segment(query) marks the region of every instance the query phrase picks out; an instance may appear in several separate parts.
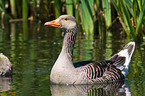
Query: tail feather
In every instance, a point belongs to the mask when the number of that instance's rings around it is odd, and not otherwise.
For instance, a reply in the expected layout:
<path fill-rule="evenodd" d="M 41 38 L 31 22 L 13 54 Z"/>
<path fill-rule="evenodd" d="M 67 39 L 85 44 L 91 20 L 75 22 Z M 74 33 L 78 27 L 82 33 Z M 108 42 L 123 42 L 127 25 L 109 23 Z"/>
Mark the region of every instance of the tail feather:
<path fill-rule="evenodd" d="M 110 58 L 109 60 L 115 60 L 115 61 L 114 65 L 119 69 L 121 70 L 123 75 L 126 77 L 127 76 L 130 64 L 131 58 L 135 48 L 135 42 L 129 42 L 121 51 Z"/>

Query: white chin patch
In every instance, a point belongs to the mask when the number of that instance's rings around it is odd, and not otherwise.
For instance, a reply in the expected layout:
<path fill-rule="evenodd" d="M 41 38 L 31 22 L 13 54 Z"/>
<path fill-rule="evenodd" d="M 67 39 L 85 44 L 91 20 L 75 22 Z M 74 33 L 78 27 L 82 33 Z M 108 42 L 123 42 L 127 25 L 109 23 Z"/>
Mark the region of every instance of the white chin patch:
<path fill-rule="evenodd" d="M 75 22 L 72 22 L 67 25 L 66 26 L 67 29 L 71 29 L 75 28 L 76 24 Z"/>

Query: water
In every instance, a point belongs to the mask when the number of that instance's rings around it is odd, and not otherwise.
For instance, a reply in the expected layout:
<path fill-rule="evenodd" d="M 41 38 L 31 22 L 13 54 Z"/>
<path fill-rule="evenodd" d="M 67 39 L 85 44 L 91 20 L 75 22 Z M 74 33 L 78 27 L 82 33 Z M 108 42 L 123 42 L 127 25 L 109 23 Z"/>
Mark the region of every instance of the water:
<path fill-rule="evenodd" d="M 58 56 L 62 46 L 63 35 L 61 30 L 47 26 L 47 27 L 40 23 L 30 22 L 18 22 L 12 23 L 6 25 L 4 29 L 0 29 L 0 52 L 6 55 L 10 60 L 13 65 L 13 73 L 12 77 L 0 77 L 0 95 L 6 95 L 10 96 L 14 95 L 19 96 L 52 96 L 50 95 L 57 96 L 87 96 L 85 95 L 94 96 L 98 96 L 98 95 L 102 96 L 106 95 L 107 96 L 116 96 L 116 95 L 120 96 L 125 95 L 129 96 L 130 94 L 133 96 L 145 96 L 145 43 L 138 44 L 132 58 L 130 69 L 129 73 L 127 77 L 127 81 L 114 83 L 110 84 L 103 84 L 91 86 L 81 85 L 72 86 L 70 85 L 67 86 L 63 85 L 50 85 L 50 79 L 49 75 L 52 67 L 54 63 Z M 104 36 L 100 37 L 97 35 L 92 35 L 85 34 L 79 27 L 79 33 L 77 34 L 77 38 L 74 51 L 74 62 L 77 62 L 85 60 L 101 60 L 110 58 L 114 54 L 121 50 L 125 44 L 132 40 L 127 38 L 123 32 L 121 32 L 119 28 L 116 29 L 114 28 Z"/>

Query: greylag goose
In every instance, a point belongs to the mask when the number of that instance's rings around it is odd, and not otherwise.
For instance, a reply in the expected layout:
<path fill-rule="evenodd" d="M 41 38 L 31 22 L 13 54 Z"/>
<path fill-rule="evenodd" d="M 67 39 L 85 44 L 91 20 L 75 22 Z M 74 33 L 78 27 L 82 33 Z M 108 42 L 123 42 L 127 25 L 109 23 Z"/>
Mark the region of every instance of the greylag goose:
<path fill-rule="evenodd" d="M 73 65 L 73 57 L 72 59 L 74 45 L 76 37 L 77 31 L 77 24 L 76 20 L 73 16 L 67 15 L 61 15 L 60 17 L 55 20 L 48 22 L 47 22 L 43 25 L 48 25 L 62 29 L 64 33 L 64 37 L 63 44 L 61 52 L 54 65 L 51 71 L 50 77 L 50 81 L 55 84 L 86 84 L 105 83 L 114 82 L 120 80 L 124 80 L 127 75 L 129 68 L 130 61 L 135 47 L 135 42 L 130 42 L 118 53 L 112 56 L 109 60 L 97 61 L 87 61 L 75 63 Z"/>

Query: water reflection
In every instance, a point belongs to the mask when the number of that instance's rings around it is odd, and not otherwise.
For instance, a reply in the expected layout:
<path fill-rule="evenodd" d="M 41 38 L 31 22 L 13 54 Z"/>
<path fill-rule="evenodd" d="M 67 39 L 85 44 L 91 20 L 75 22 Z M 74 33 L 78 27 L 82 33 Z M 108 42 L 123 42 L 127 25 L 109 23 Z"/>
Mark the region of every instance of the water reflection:
<path fill-rule="evenodd" d="M 129 85 L 127 81 L 123 81 L 119 82 L 115 82 L 110 84 L 106 84 L 90 85 L 51 85 L 51 90 L 52 96 L 112 96 L 116 95 L 121 96 L 121 95 L 126 96 L 131 96 L 131 91 L 130 93 Z"/>
<path fill-rule="evenodd" d="M 6 26 L 4 30 L 0 28 L 0 52 L 1 52 L 8 56 L 13 65 L 13 70 L 12 83 L 10 78 L 0 77 L 0 88 L 4 88 L 10 91 L 5 92 L 1 92 L 7 95 L 26 96 L 36 96 L 34 95 L 41 96 L 51 96 L 51 93 L 54 96 L 70 96 L 100 95 L 108 95 L 106 96 L 115 95 L 125 95 L 130 94 L 129 88 L 127 87 L 126 83 L 121 83 L 105 85 L 88 86 L 84 85 L 79 86 L 50 85 L 49 86 L 50 78 L 50 71 L 61 50 L 63 37 L 61 30 L 57 28 L 48 27 L 44 27 L 43 24 L 31 22 L 18 22 L 12 23 Z M 78 33 L 75 45 L 74 54 L 74 62 L 77 62 L 85 60 L 101 60 L 110 58 L 112 54 L 119 52 L 119 50 L 123 48 L 125 44 L 132 40 L 126 38 L 122 33 L 118 26 L 110 31 L 108 36 L 104 34 L 104 37 L 101 37 L 93 35 L 84 34 L 80 28 Z M 136 96 L 140 95 L 145 96 L 144 92 L 145 88 L 144 84 L 145 84 L 145 56 L 145 43 L 143 42 L 136 50 L 133 55 L 132 59 L 129 73 L 127 78 L 129 83 L 132 95 Z M 5 86 L 1 85 L 5 82 Z M 10 89 L 10 85 L 13 87 Z M 51 87 L 51 92 L 50 91 Z"/>
<path fill-rule="evenodd" d="M 11 78 L 7 77 L 0 77 L 0 92 L 2 92 L 10 90 L 11 88 L 10 84 L 12 83 L 11 80 Z"/>

